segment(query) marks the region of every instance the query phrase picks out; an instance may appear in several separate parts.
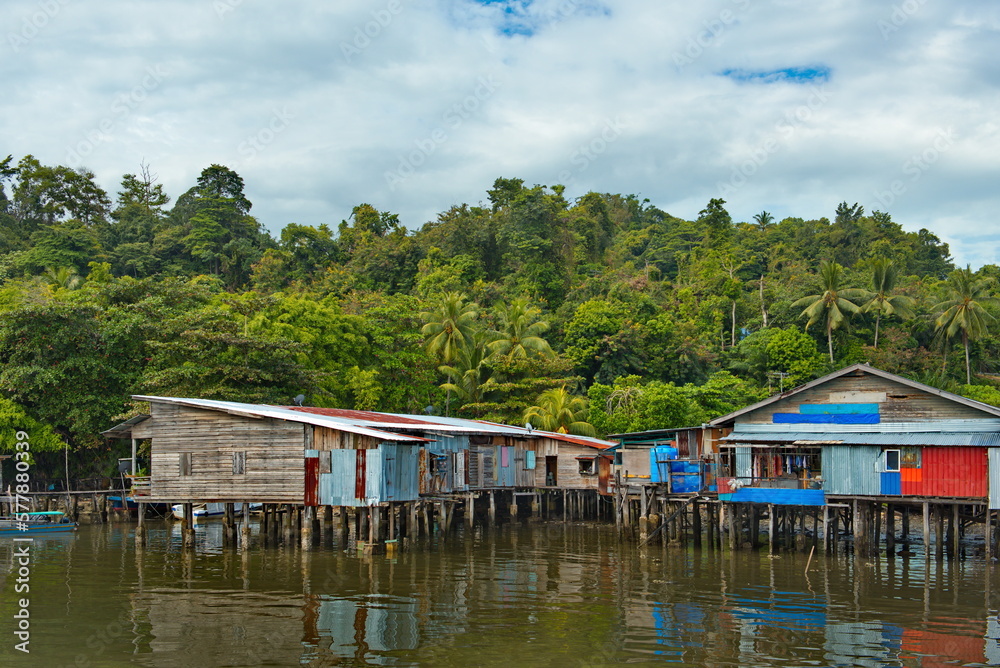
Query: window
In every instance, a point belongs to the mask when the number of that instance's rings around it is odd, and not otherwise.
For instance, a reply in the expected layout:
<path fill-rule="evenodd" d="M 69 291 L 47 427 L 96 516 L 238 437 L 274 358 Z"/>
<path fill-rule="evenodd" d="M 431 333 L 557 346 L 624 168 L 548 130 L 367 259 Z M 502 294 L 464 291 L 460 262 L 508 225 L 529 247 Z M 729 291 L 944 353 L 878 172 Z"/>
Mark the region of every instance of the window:
<path fill-rule="evenodd" d="M 242 452 L 232 452 L 232 473 L 235 475 L 240 475 L 245 474 L 246 460 L 246 451 Z"/>
<path fill-rule="evenodd" d="M 192 475 L 192 454 L 188 451 L 183 453 L 179 453 L 179 476 L 188 476 Z"/>
<path fill-rule="evenodd" d="M 331 451 L 319 451 L 319 474 L 327 474 L 332 473 L 332 456 Z"/>
<path fill-rule="evenodd" d="M 898 472 L 900 469 L 900 450 L 885 450 L 885 470 L 888 472 Z"/>
<path fill-rule="evenodd" d="M 594 475 L 594 458 L 578 458 L 579 471 L 580 475 Z"/>

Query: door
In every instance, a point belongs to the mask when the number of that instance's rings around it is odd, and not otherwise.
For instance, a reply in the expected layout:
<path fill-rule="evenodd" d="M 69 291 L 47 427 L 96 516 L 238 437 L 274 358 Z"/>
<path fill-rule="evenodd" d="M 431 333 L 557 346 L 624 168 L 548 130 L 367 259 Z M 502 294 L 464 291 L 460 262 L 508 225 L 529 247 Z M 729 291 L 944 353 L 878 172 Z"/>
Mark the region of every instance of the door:
<path fill-rule="evenodd" d="M 598 490 L 600 494 L 605 495 L 609 494 L 609 487 L 611 463 L 607 457 L 601 456 L 597 456 L 598 474 Z"/>
<path fill-rule="evenodd" d="M 314 457 L 305 457 L 305 483 L 304 506 L 319 506 L 319 456 Z"/>
<path fill-rule="evenodd" d="M 557 486 L 558 482 L 557 472 L 558 470 L 558 456 L 545 456 L 546 472 L 546 486 Z"/>

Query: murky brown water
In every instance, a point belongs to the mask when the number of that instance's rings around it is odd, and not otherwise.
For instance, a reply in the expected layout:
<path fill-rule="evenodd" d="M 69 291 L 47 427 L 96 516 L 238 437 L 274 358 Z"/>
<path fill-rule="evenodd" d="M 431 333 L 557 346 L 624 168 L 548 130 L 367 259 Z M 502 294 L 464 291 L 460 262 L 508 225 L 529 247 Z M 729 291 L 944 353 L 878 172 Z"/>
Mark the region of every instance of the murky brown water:
<path fill-rule="evenodd" d="M 772 560 L 764 553 L 635 547 L 617 540 L 613 527 L 551 524 L 534 525 L 426 542 L 393 558 L 364 556 L 329 548 L 312 551 L 256 548 L 246 555 L 220 550 L 221 526 L 210 522 L 201 528 L 199 550 L 192 556 L 179 550 L 179 533 L 165 525 L 152 525 L 149 547 L 137 554 L 130 524 L 83 528 L 74 536 L 35 541 L 30 578 L 30 655 L 15 651 L 16 573 L 11 540 L 0 540 L 0 666 L 332 666 L 336 665 L 445 666 L 588 666 L 671 663 L 682 666 L 1000 666 L 1000 628 L 991 584 L 1000 574 L 980 557 L 926 565 L 920 554 L 907 559 L 855 561 L 851 556 L 815 557 L 807 576 L 805 555 L 784 554 Z"/>

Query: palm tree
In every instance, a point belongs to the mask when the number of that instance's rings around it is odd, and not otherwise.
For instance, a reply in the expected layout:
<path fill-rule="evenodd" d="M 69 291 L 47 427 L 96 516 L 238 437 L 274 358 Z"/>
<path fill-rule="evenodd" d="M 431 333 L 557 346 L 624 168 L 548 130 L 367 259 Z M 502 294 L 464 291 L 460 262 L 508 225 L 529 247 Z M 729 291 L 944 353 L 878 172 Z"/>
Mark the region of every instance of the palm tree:
<path fill-rule="evenodd" d="M 439 366 L 438 370 L 446 375 L 449 380 L 440 386 L 449 393 L 454 392 L 462 404 L 478 404 L 482 402 L 485 394 L 491 386 L 495 387 L 496 383 L 492 378 L 492 370 L 486 362 L 489 356 L 483 333 L 477 332 L 472 342 L 462 348 L 453 364 Z"/>
<path fill-rule="evenodd" d="M 494 354 L 505 356 L 509 359 L 524 359 L 535 355 L 550 358 L 555 355 L 548 343 L 541 335 L 549 329 L 549 324 L 539 318 L 540 310 L 529 306 L 528 298 L 518 298 L 507 304 L 500 305 L 497 310 L 499 325 L 495 339 L 487 345 Z"/>
<path fill-rule="evenodd" d="M 425 338 L 425 348 L 428 353 L 438 359 L 444 366 L 456 360 L 463 349 L 472 345 L 475 333 L 475 322 L 479 314 L 479 306 L 473 302 L 466 302 L 466 295 L 454 291 L 443 295 L 436 308 L 421 314 L 425 323 L 420 332 Z M 450 412 L 451 389 L 446 388 L 446 415 Z"/>
<path fill-rule="evenodd" d="M 867 296 L 871 298 L 862 308 L 863 312 L 876 311 L 876 321 L 874 339 L 874 348 L 878 347 L 880 320 L 883 314 L 887 316 L 896 315 L 905 320 L 914 316 L 912 309 L 914 302 L 912 298 L 902 295 L 893 295 L 892 292 L 897 282 L 898 274 L 895 264 L 887 258 L 876 258 L 872 264 L 872 291 Z"/>
<path fill-rule="evenodd" d="M 966 383 L 971 385 L 971 370 L 969 352 L 969 343 L 980 338 L 987 333 L 987 322 L 995 318 L 985 310 L 984 305 L 996 303 L 996 299 L 989 294 L 990 281 L 980 278 L 976 278 L 969 265 L 964 269 L 956 269 L 949 274 L 945 287 L 946 299 L 934 306 L 934 311 L 939 313 L 935 321 L 936 330 L 948 340 L 960 331 L 965 354 Z"/>
<path fill-rule="evenodd" d="M 60 267 L 56 268 L 50 267 L 46 267 L 44 271 L 44 276 L 47 283 L 57 289 L 61 288 L 69 290 L 73 290 L 80 286 L 82 279 L 73 268 L 67 267 Z"/>
<path fill-rule="evenodd" d="M 441 300 L 435 308 L 421 314 L 426 324 L 421 328 L 421 333 L 425 338 L 425 350 L 446 364 L 456 360 L 462 348 L 472 342 L 475 329 L 475 322 L 479 313 L 479 306 L 473 302 L 466 303 L 466 295 L 455 292 L 443 294 Z"/>
<path fill-rule="evenodd" d="M 596 436 L 596 431 L 592 425 L 586 421 L 588 410 L 588 401 L 585 397 L 571 395 L 565 386 L 558 388 L 552 388 L 541 393 L 537 399 L 537 404 L 526 409 L 523 416 L 524 420 L 543 430 L 564 433 L 568 433 L 587 436 Z"/>
<path fill-rule="evenodd" d="M 850 300 L 865 297 L 865 291 L 851 288 L 841 289 L 840 284 L 843 268 L 840 264 L 825 260 L 821 262 L 819 271 L 822 293 L 803 297 L 792 304 L 793 308 L 804 307 L 800 317 L 808 317 L 806 329 L 822 319 L 825 325 L 830 362 L 834 363 L 832 332 L 845 322 L 850 315 L 860 313 L 860 308 Z"/>
<path fill-rule="evenodd" d="M 761 230 L 766 230 L 774 221 L 773 215 L 765 210 L 760 213 L 753 216 L 754 221 L 757 223 Z"/>

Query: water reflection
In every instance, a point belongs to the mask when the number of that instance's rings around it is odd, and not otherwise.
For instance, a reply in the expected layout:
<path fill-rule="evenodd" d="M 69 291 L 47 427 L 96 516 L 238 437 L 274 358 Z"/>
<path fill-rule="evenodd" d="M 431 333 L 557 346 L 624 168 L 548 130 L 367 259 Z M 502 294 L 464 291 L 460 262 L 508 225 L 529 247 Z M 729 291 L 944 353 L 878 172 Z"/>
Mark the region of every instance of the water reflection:
<path fill-rule="evenodd" d="M 297 664 L 312 666 L 607 665 L 621 662 L 698 666 L 908 666 L 1000 665 L 1000 628 L 991 589 L 995 566 L 976 561 L 856 560 L 850 557 L 815 558 L 806 573 L 806 555 L 717 552 L 659 548 L 640 550 L 619 541 L 610 527 L 539 525 L 427 541 L 393 558 L 367 556 L 339 548 L 312 551 L 276 548 L 236 552 L 221 549 L 221 530 L 205 523 L 196 554 L 183 551 L 173 528 L 150 526 L 148 547 L 136 551 L 129 526 L 85 527 L 74 538 L 37 542 L 32 575 L 32 665 L 252 666 Z M 3 610 L 15 602 L 13 544 L 0 542 Z M 0 644 L 0 664 L 17 658 L 10 643 Z M 0 617 L 0 637 L 11 638 L 12 619 Z"/>

